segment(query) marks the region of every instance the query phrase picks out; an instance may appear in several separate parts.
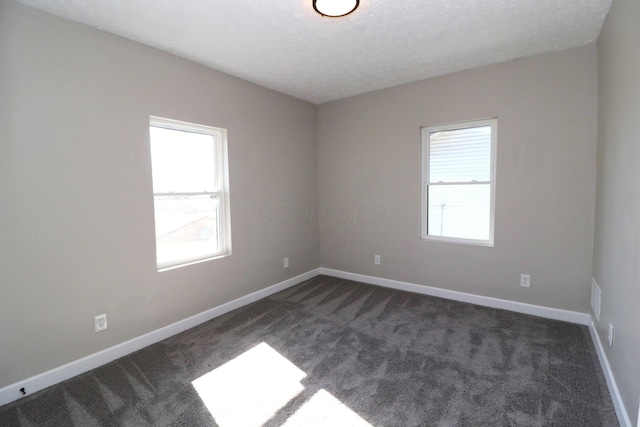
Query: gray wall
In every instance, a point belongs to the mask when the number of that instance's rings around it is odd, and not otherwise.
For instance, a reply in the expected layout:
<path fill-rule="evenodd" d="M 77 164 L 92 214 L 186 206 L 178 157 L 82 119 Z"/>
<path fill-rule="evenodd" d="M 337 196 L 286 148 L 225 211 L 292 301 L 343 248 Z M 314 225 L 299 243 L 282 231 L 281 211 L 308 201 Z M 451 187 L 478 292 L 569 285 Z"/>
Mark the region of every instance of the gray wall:
<path fill-rule="evenodd" d="M 266 216 L 263 207 L 281 207 L 281 212 L 298 207 L 312 208 L 317 202 L 316 106 L 254 85 L 159 51 L 4 0 L 0 4 L 0 387 L 34 375 L 156 329 L 317 267 L 318 257 L 318 224 L 309 219 L 275 220 Z M 161 273 L 156 272 L 148 125 L 149 114 L 228 128 L 232 220 L 233 256 Z M 93 315 L 107 312 L 110 330 L 96 335 L 93 331 Z M 283 271 L 282 257 L 290 256 L 291 268 Z"/>
<path fill-rule="evenodd" d="M 588 311 L 592 256 L 596 175 L 597 91 L 597 61 L 595 44 L 557 53 L 538 56 L 419 82 L 320 105 L 318 111 L 319 199 L 322 213 L 320 225 L 320 264 L 325 267 L 511 300 L 584 312 Z M 420 240 L 420 126 L 498 117 L 495 247 L 481 247 Z M 531 289 L 519 288 L 519 273 L 531 273 Z M 373 265 L 374 254 L 381 255 L 382 265 Z"/>
<path fill-rule="evenodd" d="M 602 289 L 602 309 L 600 322 L 595 323 L 603 344 L 607 343 L 608 323 L 615 325 L 615 343 L 612 349 L 605 344 L 605 349 L 625 405 L 632 421 L 637 418 L 640 392 L 640 153 L 640 4 L 637 0 L 615 0 L 607 18 L 598 42 L 599 101 L 598 158 L 598 182 L 593 276 Z"/>

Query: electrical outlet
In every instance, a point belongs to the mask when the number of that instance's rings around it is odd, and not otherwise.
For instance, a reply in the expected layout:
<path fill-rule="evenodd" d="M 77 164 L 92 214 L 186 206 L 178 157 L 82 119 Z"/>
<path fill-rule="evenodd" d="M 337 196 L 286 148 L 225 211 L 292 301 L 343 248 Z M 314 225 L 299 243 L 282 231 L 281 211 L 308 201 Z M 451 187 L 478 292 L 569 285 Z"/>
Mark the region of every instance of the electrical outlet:
<path fill-rule="evenodd" d="M 611 324 L 609 324 L 608 334 L 608 338 L 609 346 L 612 347 L 613 347 L 614 339 L 614 326 Z"/>
<path fill-rule="evenodd" d="M 374 264 L 376 265 L 380 265 L 381 263 L 380 255 L 374 255 Z"/>
<path fill-rule="evenodd" d="M 287 257 L 285 257 L 283 263 L 283 265 L 285 269 L 289 268 L 289 258 Z"/>
<path fill-rule="evenodd" d="M 530 275 L 526 274 L 521 274 L 520 279 L 520 286 L 526 288 L 530 288 Z"/>
<path fill-rule="evenodd" d="M 107 316 L 106 314 L 102 314 L 94 317 L 94 328 L 95 332 L 99 332 L 107 330 Z"/>

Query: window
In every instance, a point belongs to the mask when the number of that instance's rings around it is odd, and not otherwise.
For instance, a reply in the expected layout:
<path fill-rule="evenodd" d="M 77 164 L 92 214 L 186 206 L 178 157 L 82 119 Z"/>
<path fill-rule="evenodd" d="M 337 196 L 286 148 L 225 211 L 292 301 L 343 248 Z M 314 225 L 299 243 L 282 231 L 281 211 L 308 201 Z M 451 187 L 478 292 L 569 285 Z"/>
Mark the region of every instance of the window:
<path fill-rule="evenodd" d="M 486 120 L 422 128 L 422 239 L 492 246 L 494 239 L 495 157 L 497 119 Z"/>
<path fill-rule="evenodd" d="M 162 270 L 231 254 L 226 137 L 226 129 L 216 128 L 155 117 L 150 117 L 150 139 L 154 201 L 157 269 Z"/>

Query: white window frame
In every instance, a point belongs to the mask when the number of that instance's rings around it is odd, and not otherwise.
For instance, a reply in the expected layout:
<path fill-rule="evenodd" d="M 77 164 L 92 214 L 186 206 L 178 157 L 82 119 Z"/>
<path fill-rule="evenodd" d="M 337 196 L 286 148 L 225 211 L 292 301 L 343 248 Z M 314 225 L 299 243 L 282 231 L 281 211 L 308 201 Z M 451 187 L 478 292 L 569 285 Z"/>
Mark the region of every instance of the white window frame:
<path fill-rule="evenodd" d="M 472 245 L 487 246 L 494 246 L 495 193 L 497 130 L 497 118 L 486 119 L 423 127 L 421 128 L 422 140 L 422 153 L 421 160 L 422 164 L 421 183 L 421 239 L 426 240 Z M 430 235 L 428 232 L 428 220 L 429 216 L 428 207 L 428 192 L 429 186 L 436 185 L 452 185 L 450 184 L 463 185 L 490 184 L 490 224 L 489 239 L 476 239 L 453 237 Z M 435 132 L 444 131 L 449 131 L 484 126 L 491 126 L 490 181 L 437 182 L 429 182 L 430 146 L 430 134 Z"/>
<path fill-rule="evenodd" d="M 156 127 L 180 131 L 210 135 L 214 136 L 214 143 L 215 187 L 216 191 L 153 193 L 155 206 L 155 196 L 190 196 L 207 195 L 217 198 L 220 203 L 220 217 L 217 225 L 221 244 L 221 250 L 215 253 L 208 253 L 200 256 L 179 258 L 160 263 L 156 257 L 157 270 L 159 272 L 220 258 L 231 255 L 232 251 L 231 236 L 230 206 L 229 187 L 228 162 L 227 129 L 219 128 L 160 117 L 150 115 L 149 122 L 149 128 Z M 155 207 L 154 208 L 154 222 L 155 220 Z"/>

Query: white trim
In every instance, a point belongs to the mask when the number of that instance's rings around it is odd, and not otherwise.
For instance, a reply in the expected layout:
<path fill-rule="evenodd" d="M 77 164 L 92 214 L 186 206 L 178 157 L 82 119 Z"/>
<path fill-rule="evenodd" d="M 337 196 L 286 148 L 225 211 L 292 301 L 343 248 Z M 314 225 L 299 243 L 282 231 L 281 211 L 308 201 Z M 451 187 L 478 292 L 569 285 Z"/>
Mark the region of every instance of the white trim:
<path fill-rule="evenodd" d="M 380 286 L 427 295 L 494 308 L 502 309 L 551 319 L 564 321 L 584 325 L 589 325 L 591 321 L 590 314 L 541 306 L 495 298 L 411 283 L 346 272 L 327 268 L 320 268 L 320 274 L 367 283 Z"/>
<path fill-rule="evenodd" d="M 226 129 L 189 122 L 156 116 L 150 115 L 150 126 L 174 130 L 191 132 L 194 133 L 200 133 L 206 135 L 215 135 L 217 132 L 222 131 L 226 132 Z"/>
<path fill-rule="evenodd" d="M 236 309 L 249 304 L 319 275 L 319 269 L 314 269 L 266 288 L 236 299 L 143 335 L 53 369 L 7 386 L 0 389 L 0 406 L 22 398 L 20 389 L 24 387 L 29 395 L 33 393 L 103 365 L 124 356 L 165 339 Z"/>
<path fill-rule="evenodd" d="M 591 321 L 589 325 L 591 336 L 595 346 L 599 361 L 605 377 L 619 423 L 621 427 L 632 427 L 631 421 L 616 383 L 615 378 L 610 365 L 600 338 L 594 323 Z M 639 423 L 640 421 L 640 414 L 639 416 Z"/>

